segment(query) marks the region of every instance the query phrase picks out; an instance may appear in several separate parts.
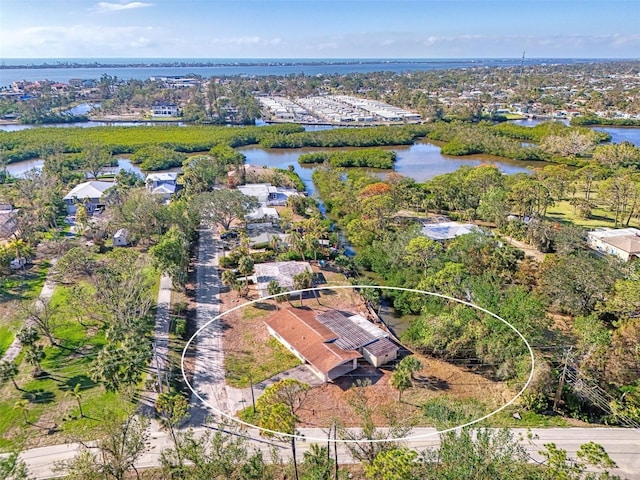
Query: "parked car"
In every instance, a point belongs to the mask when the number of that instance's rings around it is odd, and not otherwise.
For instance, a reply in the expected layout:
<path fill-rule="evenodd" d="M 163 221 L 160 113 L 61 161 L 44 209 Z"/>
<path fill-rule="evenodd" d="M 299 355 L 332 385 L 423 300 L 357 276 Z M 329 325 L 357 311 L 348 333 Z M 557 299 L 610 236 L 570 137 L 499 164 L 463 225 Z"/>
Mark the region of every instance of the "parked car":
<path fill-rule="evenodd" d="M 221 239 L 225 240 L 230 239 L 234 239 L 238 237 L 238 233 L 234 231 L 224 231 L 220 236 Z"/>

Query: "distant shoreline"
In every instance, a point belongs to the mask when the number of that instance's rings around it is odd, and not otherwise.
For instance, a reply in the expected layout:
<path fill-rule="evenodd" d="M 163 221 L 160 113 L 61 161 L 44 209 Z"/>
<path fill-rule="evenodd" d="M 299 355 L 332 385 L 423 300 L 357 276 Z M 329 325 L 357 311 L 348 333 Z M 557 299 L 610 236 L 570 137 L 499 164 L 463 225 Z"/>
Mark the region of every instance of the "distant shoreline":
<path fill-rule="evenodd" d="M 194 67 L 198 68 L 207 67 L 251 67 L 306 66 L 357 65 L 384 64 L 429 64 L 433 63 L 444 64 L 457 64 L 461 62 L 477 63 L 482 66 L 491 63 L 513 62 L 519 59 L 511 58 L 463 58 L 404 59 L 400 58 L 392 59 L 280 59 L 246 60 L 236 59 L 222 60 L 186 60 L 172 59 L 168 61 L 154 61 L 154 59 L 137 59 L 110 62 L 99 61 L 81 61 L 59 60 L 52 59 L 53 64 L 39 59 L 33 59 L 41 63 L 29 64 L 27 59 L 13 59 L 22 63 L 7 64 L 11 59 L 0 59 L 0 70 L 31 69 L 40 69 L 133 68 L 177 68 Z M 637 59 L 593 58 L 532 58 L 527 60 L 527 64 L 544 62 L 557 63 L 614 62 L 634 61 Z"/>

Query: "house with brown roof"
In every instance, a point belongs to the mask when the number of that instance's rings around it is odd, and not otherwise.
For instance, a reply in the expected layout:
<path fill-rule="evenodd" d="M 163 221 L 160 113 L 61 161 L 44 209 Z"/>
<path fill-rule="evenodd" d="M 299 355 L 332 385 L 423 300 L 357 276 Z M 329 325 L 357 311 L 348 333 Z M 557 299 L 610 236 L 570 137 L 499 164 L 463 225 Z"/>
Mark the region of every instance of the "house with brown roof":
<path fill-rule="evenodd" d="M 356 369 L 358 365 L 357 360 L 363 357 L 364 348 L 370 349 L 366 356 L 375 367 L 397 358 L 398 347 L 388 340 L 385 332 L 358 315 L 349 316 L 336 310 L 327 310 L 319 313 L 307 307 L 290 307 L 275 312 L 265 320 L 269 333 L 277 339 L 297 357 L 307 365 L 310 370 L 324 382 L 332 381 Z M 377 358 L 374 344 L 385 340 L 391 345 L 382 344 Z"/>

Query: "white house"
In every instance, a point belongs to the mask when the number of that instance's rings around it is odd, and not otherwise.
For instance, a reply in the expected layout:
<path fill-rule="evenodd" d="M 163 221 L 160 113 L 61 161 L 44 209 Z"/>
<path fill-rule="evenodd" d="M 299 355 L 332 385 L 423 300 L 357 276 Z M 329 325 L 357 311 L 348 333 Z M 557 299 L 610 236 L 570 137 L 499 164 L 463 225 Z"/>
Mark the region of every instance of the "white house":
<path fill-rule="evenodd" d="M 159 195 L 166 199 L 175 194 L 177 187 L 177 180 L 178 174 L 175 172 L 162 172 L 160 173 L 154 173 L 147 175 L 145 182 L 147 190 L 152 194 Z"/>
<path fill-rule="evenodd" d="M 436 223 L 428 223 L 423 225 L 421 230 L 422 234 L 435 241 L 441 241 L 450 240 L 461 235 L 463 235 L 475 232 L 482 232 L 482 230 L 477 226 L 473 224 L 461 224 L 457 222 L 449 221 Z"/>
<path fill-rule="evenodd" d="M 75 214 L 77 209 L 77 204 L 83 204 L 86 208 L 88 213 L 93 213 L 98 207 L 104 207 L 104 203 L 103 199 L 106 191 L 117 184 L 114 182 L 99 181 L 95 180 L 81 183 L 75 186 L 63 199 L 67 207 L 67 211 L 69 215 Z"/>
<path fill-rule="evenodd" d="M 120 229 L 114 234 L 113 239 L 113 246 L 119 246 L 123 247 L 129 245 L 129 231 L 123 228 L 121 229 Z"/>
<path fill-rule="evenodd" d="M 593 249 L 599 252 L 617 256 L 626 262 L 640 258 L 640 230 L 635 228 L 613 229 L 603 227 L 587 233 L 587 243 Z"/>
<path fill-rule="evenodd" d="M 156 102 L 152 107 L 152 113 L 151 111 L 153 117 L 177 117 L 179 114 L 179 110 L 177 105 L 173 103 L 169 102 Z"/>
<path fill-rule="evenodd" d="M 283 262 L 276 262 L 258 263 L 254 265 L 254 269 L 255 283 L 262 297 L 268 296 L 267 287 L 271 281 L 277 281 L 280 286 L 286 290 L 294 290 L 294 284 L 293 277 L 305 271 L 313 272 L 308 262 L 292 261 L 287 261 Z"/>
<path fill-rule="evenodd" d="M 251 184 L 241 185 L 237 187 L 244 195 L 255 197 L 264 206 L 270 206 L 285 205 L 289 196 L 297 196 L 302 195 L 294 189 L 283 187 L 279 187 L 273 186 L 269 183 L 261 183 L 259 184 Z"/>

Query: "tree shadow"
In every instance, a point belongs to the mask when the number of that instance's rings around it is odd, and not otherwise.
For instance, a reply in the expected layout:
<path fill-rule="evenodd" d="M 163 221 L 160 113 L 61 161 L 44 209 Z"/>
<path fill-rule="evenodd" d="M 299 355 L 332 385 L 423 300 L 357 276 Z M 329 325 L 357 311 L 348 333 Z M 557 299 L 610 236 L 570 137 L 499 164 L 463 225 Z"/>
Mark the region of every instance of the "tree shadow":
<path fill-rule="evenodd" d="M 74 389 L 76 384 L 80 384 L 80 390 L 84 390 L 92 388 L 98 385 L 97 383 L 90 379 L 87 375 L 82 374 L 71 377 L 59 386 L 60 389 L 64 391 L 70 391 Z"/>
<path fill-rule="evenodd" d="M 328 283 L 323 273 L 319 272 L 314 272 L 313 277 L 313 284 L 316 285 L 324 285 Z"/>
<path fill-rule="evenodd" d="M 221 318 L 217 320 L 216 321 L 222 331 L 226 331 L 234 328 L 233 326 L 226 322 Z"/>
<path fill-rule="evenodd" d="M 55 399 L 55 394 L 50 391 L 42 389 L 37 389 L 35 390 L 24 391 L 21 396 L 22 398 L 26 400 L 30 403 L 39 404 L 47 404 L 52 403 Z"/>
<path fill-rule="evenodd" d="M 270 311 L 274 311 L 277 307 L 274 305 L 270 303 L 264 302 L 258 302 L 254 304 L 253 303 L 253 307 L 260 310 Z"/>
<path fill-rule="evenodd" d="M 326 289 L 322 289 L 321 292 L 322 296 L 333 296 L 338 294 L 336 291 L 329 288 L 324 288 Z"/>
<path fill-rule="evenodd" d="M 384 375 L 381 370 L 371 365 L 360 365 L 358 368 L 334 380 L 334 382 L 341 390 L 346 391 L 365 382 L 369 385 L 375 385 Z"/>
<path fill-rule="evenodd" d="M 450 389 L 449 383 L 445 380 L 435 376 L 427 376 L 419 375 L 414 378 L 414 383 L 417 387 L 426 389 L 434 391 L 442 390 L 446 390 Z"/>

